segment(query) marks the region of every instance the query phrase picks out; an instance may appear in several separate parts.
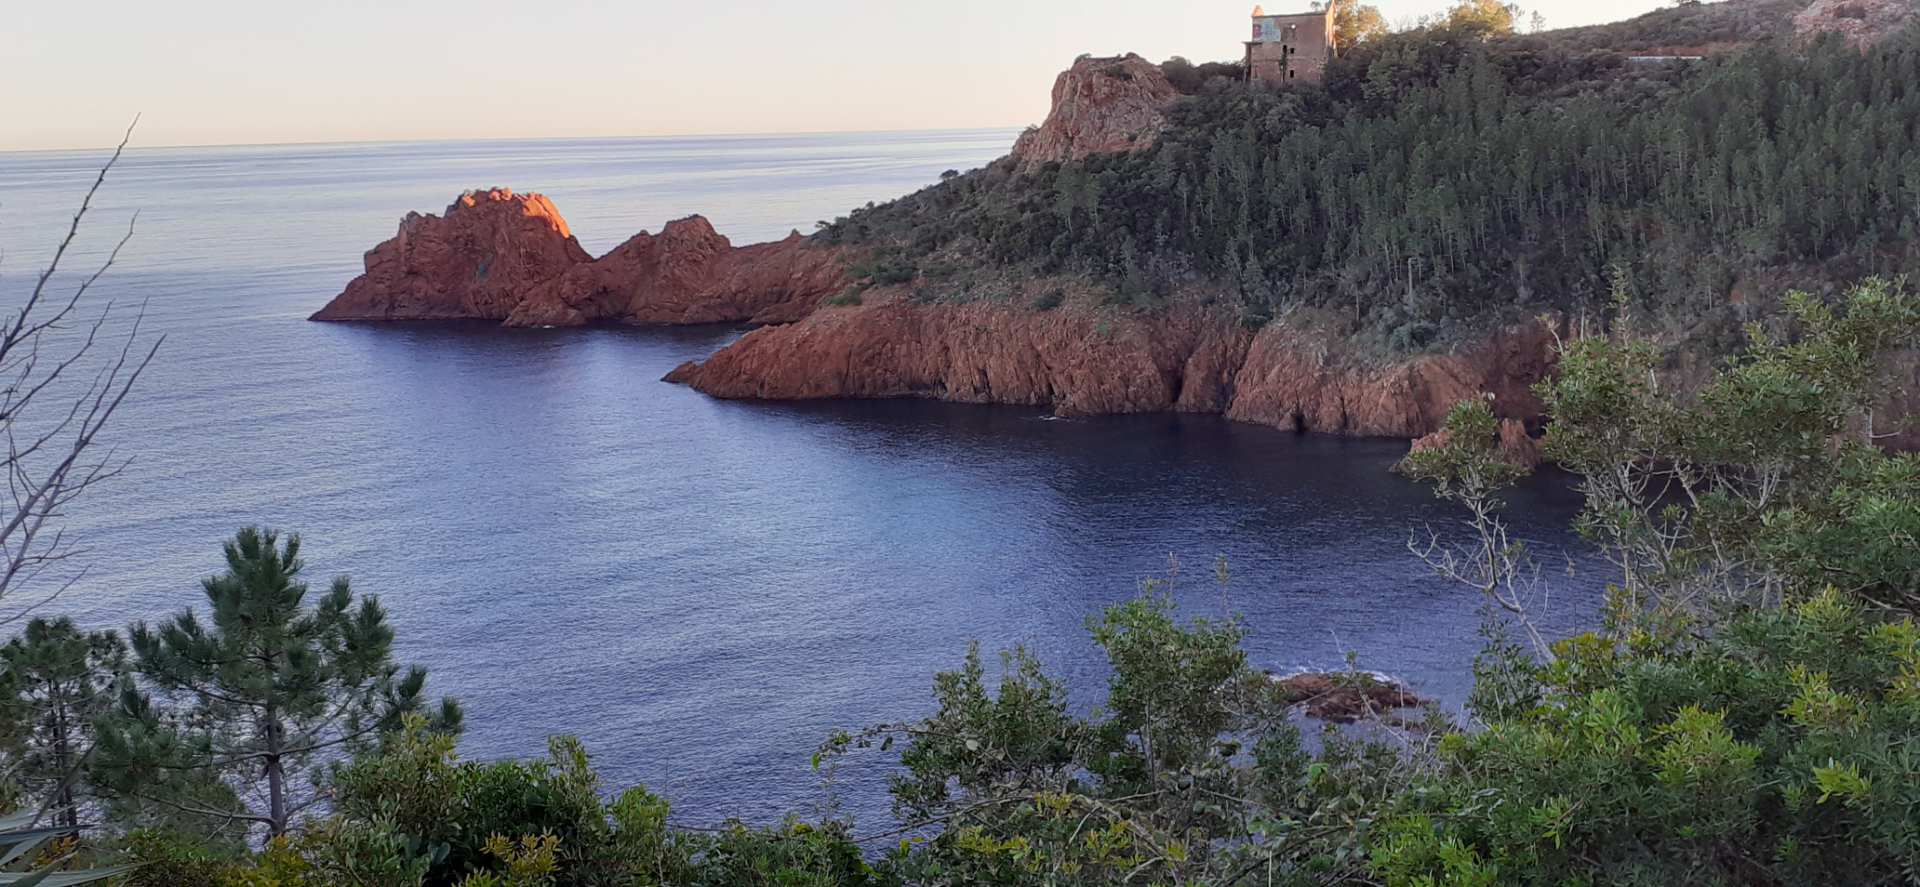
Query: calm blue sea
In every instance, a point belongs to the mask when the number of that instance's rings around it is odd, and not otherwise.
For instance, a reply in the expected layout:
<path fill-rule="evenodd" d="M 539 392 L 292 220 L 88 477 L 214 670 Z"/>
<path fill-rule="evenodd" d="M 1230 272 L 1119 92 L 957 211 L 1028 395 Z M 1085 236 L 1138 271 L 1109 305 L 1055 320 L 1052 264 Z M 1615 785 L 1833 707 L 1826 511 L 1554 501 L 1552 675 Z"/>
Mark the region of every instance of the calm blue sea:
<path fill-rule="evenodd" d="M 198 579 L 219 569 L 219 543 L 243 524 L 300 532 L 315 584 L 341 573 L 389 606 L 404 657 L 430 666 L 433 690 L 460 695 L 470 714 L 462 752 L 479 758 L 538 755 L 552 732 L 581 734 L 611 787 L 643 783 L 670 796 L 682 821 L 763 820 L 826 801 L 809 754 L 831 730 L 924 714 L 933 672 L 956 665 L 973 639 L 989 650 L 1023 643 L 1065 677 L 1082 705 L 1096 700 L 1106 675 L 1084 621 L 1178 559 L 1174 596 L 1191 614 L 1242 613 L 1254 661 L 1276 670 L 1341 664 L 1346 653 L 1454 703 L 1464 697 L 1478 618 L 1472 593 L 1434 581 L 1405 550 L 1410 530 L 1455 519 L 1424 490 L 1388 472 L 1405 443 L 1306 437 L 1202 416 L 1060 420 L 1027 410 L 908 402 L 781 404 L 719 402 L 656 380 L 679 362 L 706 355 L 741 332 L 727 328 L 507 332 L 482 326 L 341 326 L 304 321 L 360 270 L 361 256 L 411 210 L 439 212 L 461 189 L 499 184 L 549 194 L 592 252 L 697 211 L 738 242 L 772 239 L 870 201 L 889 199 L 1005 152 L 1011 130 L 810 136 L 133 149 L 109 179 L 73 268 L 99 257 L 139 210 L 134 237 L 98 297 L 146 307 L 145 335 L 167 337 L 157 362 L 107 436 L 133 462 L 124 475 L 73 507 L 66 524 L 86 550 L 82 581 L 43 609 L 109 627 L 199 604 Z M 0 299 L 13 310 L 106 152 L 0 153 Z M 1578 547 L 1562 529 L 1577 504 L 1562 478 L 1545 478 L 1513 496 L 1516 523 L 1548 561 L 1555 626 L 1564 631 L 1592 620 L 1597 575 L 1569 578 L 1553 568 Z M 884 809 L 879 771 L 842 774 L 841 801 L 869 821 Z M 1234 578 L 1223 595 L 1210 576 L 1223 555 Z M 29 591 L 0 602 L 1 617 L 35 600 Z"/>

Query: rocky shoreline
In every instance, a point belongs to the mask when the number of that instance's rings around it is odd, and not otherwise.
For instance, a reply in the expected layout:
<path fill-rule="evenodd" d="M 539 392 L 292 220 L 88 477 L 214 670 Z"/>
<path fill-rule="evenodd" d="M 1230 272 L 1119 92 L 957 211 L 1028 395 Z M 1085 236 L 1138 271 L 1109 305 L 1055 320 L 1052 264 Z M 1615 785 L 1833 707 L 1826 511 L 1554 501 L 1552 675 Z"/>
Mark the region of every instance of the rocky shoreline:
<path fill-rule="evenodd" d="M 1068 415 L 1173 411 L 1206 413 L 1298 431 L 1414 439 L 1436 431 L 1449 408 L 1462 399 L 1492 393 L 1498 413 L 1518 425 L 1537 416 L 1540 406 L 1529 390 L 1553 365 L 1553 331 L 1537 323 L 1498 329 L 1480 346 L 1386 362 L 1371 360 L 1309 331 L 1279 321 L 1252 332 L 1218 306 L 1179 305 L 1146 314 L 1073 302 L 1050 311 L 998 303 L 925 304 L 897 295 L 873 294 L 861 305 L 822 305 L 852 283 L 849 253 L 796 235 L 777 242 L 735 248 L 698 215 L 670 223 L 659 234 L 641 233 L 596 260 L 580 247 L 552 202 L 540 195 L 493 189 L 464 194 L 442 215 L 409 214 L 394 237 L 366 254 L 366 271 L 311 319 L 324 321 L 489 320 L 517 327 L 738 322 L 763 325 L 703 361 L 684 365 L 666 377 L 716 397 L 735 399 L 922 398 L 1043 407 Z"/>
<path fill-rule="evenodd" d="M 727 399 L 927 398 L 959 402 L 1037 406 L 1065 415 L 1165 412 L 1218 413 L 1229 418 L 1291 430 L 1357 436 L 1418 438 L 1438 430 L 1449 408 L 1464 399 L 1491 393 L 1498 413 L 1519 427 L 1541 411 L 1530 387 L 1549 372 L 1553 363 L 1552 332 L 1538 323 L 1503 328 L 1478 347 L 1384 363 L 1342 350 L 1338 344 L 1280 322 L 1252 332 L 1216 308 L 1182 305 L 1146 315 L 1076 305 L 1044 312 L 991 303 L 927 305 L 894 298 L 877 304 L 823 309 L 794 324 L 757 329 L 703 361 L 682 365 L 666 378 Z"/>

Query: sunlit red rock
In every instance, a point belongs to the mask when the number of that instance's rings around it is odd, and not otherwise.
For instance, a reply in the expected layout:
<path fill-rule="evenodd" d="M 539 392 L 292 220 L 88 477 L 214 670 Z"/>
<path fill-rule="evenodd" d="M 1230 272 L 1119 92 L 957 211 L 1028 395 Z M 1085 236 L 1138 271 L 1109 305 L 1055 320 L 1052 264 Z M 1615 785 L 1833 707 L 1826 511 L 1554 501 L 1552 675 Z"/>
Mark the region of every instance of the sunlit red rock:
<path fill-rule="evenodd" d="M 659 234 L 640 233 L 592 263 L 576 266 L 532 291 L 506 322 L 516 326 L 571 325 L 603 321 L 652 324 L 686 324 L 743 321 L 759 323 L 790 322 L 806 315 L 825 297 L 841 291 L 848 282 L 841 251 L 813 243 L 796 233 L 781 241 L 736 248 L 703 217 L 693 216 L 668 223 Z"/>
<path fill-rule="evenodd" d="M 841 252 L 817 245 L 795 233 L 782 241 L 737 248 L 698 215 L 669 223 L 659 234 L 640 233 L 596 261 L 578 243 L 552 203 L 541 195 L 494 189 L 466 193 L 441 216 L 409 213 L 394 237 L 366 254 L 364 273 L 312 318 L 319 320 L 496 320 L 512 326 L 573 326 L 594 323 L 678 324 L 720 322 L 786 322 L 805 316 L 822 299 L 847 285 Z"/>
<path fill-rule="evenodd" d="M 794 399 L 915 397 L 1047 407 L 1063 415 L 1174 411 L 1207 412 L 1283 428 L 1353 435 L 1415 438 L 1437 430 L 1449 409 L 1461 400 L 1493 393 L 1497 412 L 1509 418 L 1531 418 L 1540 408 L 1529 389 L 1553 367 L 1552 334 L 1531 324 L 1503 330 L 1475 348 L 1384 363 L 1350 354 L 1307 332 L 1274 323 L 1255 335 L 1218 310 L 1188 306 L 1146 315 L 1076 307 L 1041 313 L 1001 304 L 926 305 L 899 299 L 862 306 L 824 309 L 795 324 L 755 330 L 702 362 L 682 366 L 667 377 L 721 398 Z"/>
<path fill-rule="evenodd" d="M 365 253 L 363 274 L 351 281 L 343 292 L 312 317 L 317 320 L 505 319 L 530 289 L 592 258 L 574 238 L 554 205 L 544 196 L 498 188 L 464 193 L 440 215 L 407 213 L 395 236 Z"/>
<path fill-rule="evenodd" d="M 1166 126 L 1165 110 L 1179 95 L 1158 66 L 1132 54 L 1119 57 L 1099 58 L 1083 57 L 1058 77 L 1053 88 L 1050 114 L 1041 125 L 1022 134 L 1013 149 L 1012 156 L 1021 167 L 1083 158 L 1095 154 L 1141 150 L 1154 144 Z"/>

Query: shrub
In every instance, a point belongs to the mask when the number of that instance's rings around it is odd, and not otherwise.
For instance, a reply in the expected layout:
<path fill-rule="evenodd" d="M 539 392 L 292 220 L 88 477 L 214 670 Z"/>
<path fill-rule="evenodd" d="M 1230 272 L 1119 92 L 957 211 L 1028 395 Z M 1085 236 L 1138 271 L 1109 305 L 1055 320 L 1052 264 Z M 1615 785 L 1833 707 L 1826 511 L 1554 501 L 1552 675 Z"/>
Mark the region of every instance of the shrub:
<path fill-rule="evenodd" d="M 1920 727 L 1920 631 L 1910 619 L 1886 621 L 1831 591 L 1788 608 L 1748 612 L 1708 641 L 1632 655 L 1593 634 L 1559 643 L 1554 666 L 1531 669 L 1541 700 L 1520 716 L 1494 719 L 1484 732 L 1454 735 L 1440 745 L 1440 770 L 1401 801 L 1373 855 L 1377 868 L 1391 883 L 1415 883 L 1423 878 L 1482 883 L 1652 883 L 1672 882 L 1885 883 L 1900 879 L 1920 853 L 1920 758 L 1899 749 Z"/>
<path fill-rule="evenodd" d="M 1389 336 L 1389 347 L 1396 352 L 1401 353 L 1415 352 L 1429 346 L 1438 335 L 1438 329 L 1433 324 L 1423 321 L 1409 321 L 1393 329 Z"/>

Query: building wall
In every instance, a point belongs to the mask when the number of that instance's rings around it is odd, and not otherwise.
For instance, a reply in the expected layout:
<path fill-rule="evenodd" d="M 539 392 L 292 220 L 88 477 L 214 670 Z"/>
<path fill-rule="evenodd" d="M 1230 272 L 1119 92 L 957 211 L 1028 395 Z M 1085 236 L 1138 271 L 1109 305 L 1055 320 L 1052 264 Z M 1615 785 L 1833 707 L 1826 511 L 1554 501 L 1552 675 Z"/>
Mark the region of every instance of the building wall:
<path fill-rule="evenodd" d="M 1319 82 L 1335 52 L 1333 18 L 1329 11 L 1290 15 L 1258 15 L 1252 19 L 1252 38 L 1247 44 L 1246 65 L 1251 79 L 1264 82 Z"/>

